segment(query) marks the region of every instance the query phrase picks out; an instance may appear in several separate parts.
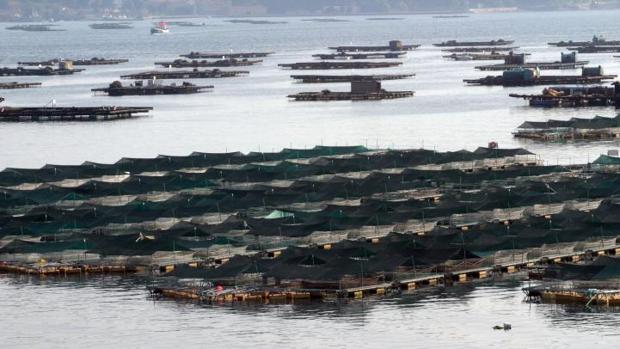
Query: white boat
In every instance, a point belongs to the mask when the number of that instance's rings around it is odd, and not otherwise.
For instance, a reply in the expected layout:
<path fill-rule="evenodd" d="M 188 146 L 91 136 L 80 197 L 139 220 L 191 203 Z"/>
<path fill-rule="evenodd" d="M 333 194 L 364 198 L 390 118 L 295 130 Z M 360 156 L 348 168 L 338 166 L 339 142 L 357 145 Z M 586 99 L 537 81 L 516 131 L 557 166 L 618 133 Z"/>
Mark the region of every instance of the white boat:
<path fill-rule="evenodd" d="M 165 34 L 170 32 L 169 26 L 164 22 L 159 22 L 155 27 L 151 28 L 151 34 Z"/>

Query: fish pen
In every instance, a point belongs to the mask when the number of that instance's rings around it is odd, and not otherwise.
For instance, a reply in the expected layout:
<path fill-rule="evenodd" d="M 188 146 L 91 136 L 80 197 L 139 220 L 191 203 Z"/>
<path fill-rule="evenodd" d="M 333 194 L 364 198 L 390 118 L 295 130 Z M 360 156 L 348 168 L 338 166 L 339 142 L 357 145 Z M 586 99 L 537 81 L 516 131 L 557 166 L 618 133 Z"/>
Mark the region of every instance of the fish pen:
<path fill-rule="evenodd" d="M 314 54 L 313 57 L 323 60 L 336 60 L 340 59 L 345 60 L 352 60 L 375 59 L 397 59 L 401 58 L 407 54 L 407 52 L 397 52 L 387 52 L 365 53 L 352 53 L 342 52 L 331 54 Z"/>
<path fill-rule="evenodd" d="M 620 138 L 620 115 L 611 118 L 598 116 L 591 119 L 575 118 L 566 121 L 558 120 L 550 120 L 542 122 L 530 121 L 526 121 L 518 127 L 517 131 L 513 133 L 515 138 L 519 138 L 545 142 L 569 141 L 606 140 Z"/>
<path fill-rule="evenodd" d="M 567 54 L 562 53 L 561 57 L 561 61 L 551 62 L 526 62 L 525 58 L 525 54 L 510 54 L 505 58 L 505 62 L 502 64 L 487 65 L 474 67 L 478 70 L 487 71 L 496 71 L 518 69 L 529 69 L 552 70 L 576 69 L 587 65 L 590 61 L 577 61 L 577 57 L 575 52 Z"/>
<path fill-rule="evenodd" d="M 402 62 L 355 62 L 345 61 L 343 62 L 304 62 L 296 63 L 280 64 L 277 66 L 284 68 L 288 68 L 292 70 L 331 70 L 354 69 L 365 69 L 388 68 L 402 65 Z"/>
<path fill-rule="evenodd" d="M 232 59 L 226 59 L 214 61 L 201 60 L 203 61 L 193 60 L 189 61 L 189 60 L 178 59 L 174 61 L 170 62 L 156 62 L 155 65 L 173 68 L 188 68 L 211 67 L 235 67 L 250 66 L 262 63 L 262 60 L 258 60 L 238 59 L 230 58 Z"/>
<path fill-rule="evenodd" d="M 556 75 L 540 75 L 538 71 L 533 69 L 517 69 L 504 71 L 502 75 L 496 76 L 489 76 L 478 79 L 466 79 L 462 80 L 469 85 L 496 86 L 502 86 L 506 87 L 521 86 L 550 85 L 568 85 L 591 84 L 598 84 L 615 79 L 618 75 L 605 75 L 601 66 L 597 67 L 583 67 L 581 75 Z"/>
<path fill-rule="evenodd" d="M 188 54 L 184 54 L 180 56 L 182 57 L 190 59 L 236 59 L 259 58 L 263 58 L 274 54 L 274 52 L 242 52 L 236 53 L 230 52 L 226 53 L 212 52 L 191 52 Z"/>
<path fill-rule="evenodd" d="M 146 85 L 141 81 L 137 81 L 128 86 L 123 86 L 119 80 L 112 83 L 106 88 L 99 88 L 91 89 L 91 92 L 105 94 L 109 96 L 114 96 L 165 95 L 194 94 L 204 92 L 208 89 L 212 89 L 213 85 L 205 86 L 199 86 L 188 82 L 184 82 L 180 84 L 163 85 L 155 82 L 157 80 L 148 80 Z"/>
<path fill-rule="evenodd" d="M 10 82 L 6 82 L 4 83 L 0 83 L 0 89 L 21 89 L 28 88 L 39 87 L 43 84 L 42 83 L 36 82 L 30 83 Z"/>
<path fill-rule="evenodd" d="M 410 78 L 415 76 L 415 74 L 386 74 L 382 75 L 291 75 L 291 79 L 297 80 L 303 83 L 341 83 L 357 81 L 375 81 L 398 80 Z"/>
<path fill-rule="evenodd" d="M 199 79 L 222 78 L 231 78 L 249 74 L 249 71 L 223 71 L 218 69 L 208 70 L 202 70 L 194 69 L 192 70 L 160 71 L 153 71 L 143 72 L 121 76 L 121 79 L 136 80 L 151 80 L 155 79 L 160 80 L 167 80 L 172 79 L 176 80 L 181 79 Z"/>
<path fill-rule="evenodd" d="M 468 41 L 463 42 L 455 40 L 451 40 L 441 43 L 433 44 L 433 46 L 438 47 L 487 47 L 502 46 L 506 46 L 510 45 L 515 42 L 511 40 L 497 39 L 499 40 L 483 41 L 476 41 L 466 42 Z"/>
<path fill-rule="evenodd" d="M 334 50 L 338 52 L 390 52 L 394 51 L 398 52 L 403 51 L 412 51 L 416 49 L 422 45 L 412 44 L 407 45 L 398 40 L 391 40 L 388 45 L 380 46 L 341 46 L 329 47 L 329 49 Z"/>
<path fill-rule="evenodd" d="M 515 273 L 533 266 L 584 258 L 591 253 L 614 256 L 618 248 L 614 217 L 620 212 L 620 201 L 613 196 L 620 183 L 619 173 L 544 165 L 535 155 L 523 149 L 499 149 L 494 145 L 470 151 L 441 152 L 421 149 L 371 149 L 361 146 L 334 147 L 320 146 L 308 149 L 286 149 L 276 152 L 193 153 L 187 156 L 162 155 L 152 158 L 124 158 L 110 164 L 87 162 L 80 165 L 46 165 L 38 169 L 9 168 L 0 172 L 0 269 L 13 273 L 64 276 L 64 271 L 78 274 L 82 267 L 144 270 L 152 276 L 153 284 L 149 289 L 155 297 L 211 302 L 281 302 L 331 298 L 362 298 L 438 286 L 447 286 L 487 279 L 496 274 Z M 198 285 L 186 284 L 187 279 L 201 280 Z"/>
<path fill-rule="evenodd" d="M 373 80 L 366 81 L 351 81 L 351 92 L 337 92 L 326 90 L 319 92 L 304 92 L 287 96 L 297 101 L 367 101 L 413 97 L 414 93 L 413 91 L 387 91 L 382 88 L 380 82 Z"/>
<path fill-rule="evenodd" d="M 530 106 L 539 107 L 580 107 L 603 106 L 614 106 L 617 99 L 616 89 L 612 87 L 596 86 L 592 87 L 551 87 L 543 89 L 542 94 L 510 94 L 509 97 L 525 99 L 529 101 Z"/>

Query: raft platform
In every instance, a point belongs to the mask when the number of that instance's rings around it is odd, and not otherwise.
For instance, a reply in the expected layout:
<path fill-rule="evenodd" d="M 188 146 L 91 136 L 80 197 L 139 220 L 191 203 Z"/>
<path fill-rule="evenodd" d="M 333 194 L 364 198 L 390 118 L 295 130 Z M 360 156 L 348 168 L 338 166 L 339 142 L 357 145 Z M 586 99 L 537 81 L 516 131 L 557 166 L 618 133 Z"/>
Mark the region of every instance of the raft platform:
<path fill-rule="evenodd" d="M 401 41 L 397 40 L 391 40 L 388 45 L 378 46 L 341 46 L 329 47 L 329 49 L 334 50 L 338 52 L 373 52 L 396 51 L 411 51 L 416 49 L 421 46 L 416 44 L 404 45 Z"/>
<path fill-rule="evenodd" d="M 204 52 L 190 52 L 189 54 L 185 54 L 180 56 L 189 59 L 233 59 L 256 58 L 263 58 L 273 54 L 275 52 L 250 52 L 232 53 Z"/>
<path fill-rule="evenodd" d="M 104 107 L 6 107 L 0 108 L 0 122 L 26 122 L 35 121 L 40 122 L 63 121 L 103 121 L 133 118 L 143 116 L 151 111 L 153 107 L 117 107 L 108 106 Z"/>
<path fill-rule="evenodd" d="M 388 52 L 366 53 L 351 53 L 341 52 L 333 54 L 316 54 L 312 56 L 323 60 L 334 60 L 341 59 L 346 60 L 350 59 L 354 60 L 365 59 L 397 59 L 401 58 L 407 54 L 407 52 Z"/>
<path fill-rule="evenodd" d="M 149 80 L 148 84 L 144 85 L 142 81 L 137 81 L 129 86 L 124 86 L 118 81 L 113 82 L 108 88 L 99 88 L 91 89 L 92 92 L 106 94 L 110 96 L 124 96 L 167 95 L 192 94 L 204 92 L 207 88 L 212 90 L 213 86 L 198 86 L 185 81 L 179 85 L 175 84 L 167 85 L 163 85 L 151 83 L 154 80 Z"/>
<path fill-rule="evenodd" d="M 38 82 L 32 83 L 26 83 L 12 82 L 9 82 L 5 83 L 0 83 L 0 89 L 20 89 L 27 88 L 38 87 L 42 85 L 43 84 Z"/>
<path fill-rule="evenodd" d="M 292 78 L 302 83 L 338 83 L 358 81 L 380 81 L 393 80 L 406 79 L 415 76 L 415 74 L 388 74 L 384 75 L 291 75 L 291 79 Z"/>
<path fill-rule="evenodd" d="M 9 68 L 5 67 L 0 69 L 0 76 L 50 76 L 67 75 L 71 75 L 75 73 L 83 71 L 83 69 L 57 69 L 49 67 L 32 69 L 20 67 L 14 68 Z"/>
<path fill-rule="evenodd" d="M 530 106 L 537 107 L 580 107 L 603 106 L 615 106 L 615 88 L 601 87 L 585 87 L 581 88 L 559 87 L 545 88 L 542 94 L 510 94 L 509 96 L 513 98 L 521 98 L 529 101 Z"/>
<path fill-rule="evenodd" d="M 18 65 L 27 66 L 52 66 L 57 65 L 64 61 L 69 61 L 75 66 L 84 66 L 107 65 L 115 65 L 129 62 L 129 59 L 110 59 L 100 58 L 94 57 L 94 58 L 82 60 L 67 60 L 53 59 L 45 61 L 34 61 L 18 62 Z"/>
<path fill-rule="evenodd" d="M 495 52 L 509 52 L 521 48 L 516 46 L 506 47 L 500 47 L 496 46 L 494 47 L 458 47 L 446 49 L 442 49 L 441 52 L 460 53 L 480 53 L 484 52 L 488 53 Z"/>
<path fill-rule="evenodd" d="M 471 47 L 504 46 L 511 45 L 515 41 L 509 40 L 497 39 L 499 40 L 483 41 L 460 42 L 456 40 L 451 40 L 437 44 L 433 44 L 433 46 L 440 47 Z"/>
<path fill-rule="evenodd" d="M 185 60 L 177 60 L 170 62 L 157 62 L 154 64 L 161 66 L 175 68 L 187 68 L 210 67 L 229 67 L 250 66 L 258 64 L 262 62 L 262 60 L 234 59 L 225 59 L 223 60 L 213 61 L 201 60 L 203 61 L 191 60 L 193 61 Z"/>
<path fill-rule="evenodd" d="M 293 70 L 325 70 L 348 69 L 367 69 L 384 68 L 395 67 L 403 64 L 400 62 L 352 62 L 347 61 L 343 62 L 307 62 L 284 64 L 279 64 L 279 67 L 285 68 L 289 68 Z"/>
<path fill-rule="evenodd" d="M 491 86 L 502 86 L 506 87 L 523 86 L 550 85 L 571 85 L 600 83 L 607 80 L 614 80 L 618 75 L 584 76 L 579 75 L 575 76 L 539 76 L 529 80 L 521 80 L 519 81 L 507 79 L 500 75 L 501 76 L 489 76 L 479 79 L 465 79 L 464 82 L 470 85 Z"/>
<path fill-rule="evenodd" d="M 5 273 L 42 276 L 66 276 L 73 275 L 96 274 L 119 274 L 136 273 L 139 268 L 123 265 L 100 265 L 78 264 L 21 264 L 15 264 L 3 262 L 0 262 L 0 272 Z"/>
<path fill-rule="evenodd" d="M 521 64 L 500 64 L 480 66 L 475 67 L 475 69 L 483 71 L 497 71 L 517 69 L 535 69 L 537 68 L 541 70 L 558 70 L 577 69 L 583 67 L 589 63 L 589 61 L 565 62 L 559 62 L 533 62 Z"/>
<path fill-rule="evenodd" d="M 193 69 L 195 70 L 177 71 L 152 71 L 120 76 L 121 79 L 144 80 L 149 80 L 156 79 L 160 80 L 173 79 L 195 79 L 218 78 L 223 78 L 236 77 L 240 75 L 245 75 L 249 74 L 249 71 L 223 71 L 218 69 L 208 70 L 203 70 Z"/>
<path fill-rule="evenodd" d="M 620 46 L 583 46 L 581 47 L 572 47 L 568 48 L 569 50 L 578 52 L 579 53 L 619 53 L 620 51 Z"/>
<path fill-rule="evenodd" d="M 288 96 L 288 98 L 292 98 L 296 101 L 366 101 L 403 98 L 411 97 L 415 96 L 413 91 L 385 91 L 363 94 L 359 94 L 348 92 L 335 92 L 327 90 L 319 92 L 304 92 Z"/>

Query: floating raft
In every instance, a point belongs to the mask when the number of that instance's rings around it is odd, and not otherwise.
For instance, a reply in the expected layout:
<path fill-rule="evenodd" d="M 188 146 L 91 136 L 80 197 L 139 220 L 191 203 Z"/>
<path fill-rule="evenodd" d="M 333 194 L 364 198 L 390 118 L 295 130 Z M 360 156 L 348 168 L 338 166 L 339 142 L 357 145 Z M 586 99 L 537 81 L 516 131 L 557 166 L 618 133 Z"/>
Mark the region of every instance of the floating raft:
<path fill-rule="evenodd" d="M 177 60 L 170 62 L 157 62 L 154 64 L 166 67 L 179 68 L 186 68 L 209 67 L 231 67 L 246 66 L 250 66 L 261 63 L 263 60 L 254 60 L 242 59 L 238 60 L 233 58 L 234 59 L 226 59 L 215 61 L 205 61 L 207 60 L 200 61 L 194 60 L 190 61 L 186 60 Z"/>
<path fill-rule="evenodd" d="M 569 50 L 578 52 L 579 53 L 619 53 L 620 51 L 620 46 L 584 46 L 582 47 L 572 47 L 568 48 Z"/>
<path fill-rule="evenodd" d="M 221 78 L 236 77 L 240 75 L 244 75 L 249 74 L 249 71 L 223 71 L 218 69 L 210 70 L 201 70 L 193 69 L 195 70 L 177 71 L 152 71 L 120 76 L 122 79 L 145 80 L 159 79 L 157 80 L 174 79 L 194 79 L 217 78 Z"/>
<path fill-rule="evenodd" d="M 22 108 L 16 107 L 2 107 L 0 110 L 0 122 L 21 122 L 36 121 L 40 122 L 47 121 L 103 121 L 121 119 L 127 119 L 142 116 L 154 108 L 148 107 L 40 107 L 26 107 Z"/>
<path fill-rule="evenodd" d="M 534 287 L 528 287 L 523 289 L 526 295 L 529 299 L 548 303 L 561 304 L 580 304 L 606 306 L 620 306 L 620 289 L 599 289 L 592 287 L 573 287 L 551 286 L 536 286 Z"/>
<path fill-rule="evenodd" d="M 415 74 L 388 74 L 384 75 L 291 75 L 291 78 L 298 80 L 303 83 L 337 83 L 359 81 L 375 81 L 396 80 L 409 78 L 415 76 Z"/>
<path fill-rule="evenodd" d="M 329 49 L 335 50 L 339 52 L 372 52 L 395 51 L 411 51 L 416 49 L 421 46 L 416 44 L 409 45 L 405 45 L 400 41 L 396 40 L 392 40 L 385 46 L 343 46 L 329 47 Z"/>
<path fill-rule="evenodd" d="M 502 86 L 506 87 L 517 86 L 555 85 L 591 84 L 600 83 L 606 80 L 612 80 L 618 76 L 616 75 L 584 76 L 541 76 L 535 77 L 530 80 L 515 80 L 507 79 L 500 75 L 501 76 L 489 76 L 479 79 L 465 79 L 464 82 L 470 85 L 495 86 Z"/>
<path fill-rule="evenodd" d="M 126 22 L 119 22 L 115 23 L 94 23 L 89 25 L 90 29 L 103 30 L 114 30 L 131 29 L 134 27 L 133 26 Z"/>
<path fill-rule="evenodd" d="M 66 75 L 71 75 L 75 73 L 83 71 L 83 69 L 57 69 L 49 67 L 33 69 L 23 68 L 24 67 L 10 68 L 5 67 L 0 69 L 0 76 L 43 76 Z"/>
<path fill-rule="evenodd" d="M 327 90 L 319 92 L 304 92 L 287 96 L 297 101 L 369 101 L 374 100 L 395 99 L 415 96 L 413 91 L 385 91 L 362 94 L 356 94 L 349 92 L 334 92 Z"/>
<path fill-rule="evenodd" d="M 444 58 L 452 59 L 458 61 L 472 61 L 495 60 L 505 60 L 510 54 L 502 53 L 454 53 L 450 55 L 443 55 Z"/>
<path fill-rule="evenodd" d="M 7 30 L 16 30 L 34 32 L 49 32 L 66 31 L 63 29 L 53 29 L 58 25 L 44 24 L 34 24 L 30 25 L 19 25 L 6 27 Z"/>
<path fill-rule="evenodd" d="M 474 67 L 478 70 L 485 71 L 496 71 L 518 69 L 535 69 L 537 68 L 543 70 L 559 70 L 576 69 L 587 65 L 590 61 L 564 62 L 533 62 L 521 64 L 498 64 L 492 65 L 480 66 Z"/>
<path fill-rule="evenodd" d="M 544 89 L 542 94 L 510 94 L 509 96 L 515 98 L 521 98 L 529 101 L 530 106 L 539 107 L 580 107 L 603 106 L 611 106 L 615 105 L 615 89 L 611 87 L 606 87 L 601 86 L 597 87 L 553 87 Z"/>
<path fill-rule="evenodd" d="M 604 46 L 606 45 L 611 46 L 620 45 L 620 40 L 607 40 L 601 37 L 595 36 L 591 41 L 571 41 L 573 40 L 548 43 L 548 45 L 552 46 L 563 47 L 588 46 Z"/>
<path fill-rule="evenodd" d="M 203 92 L 207 89 L 212 89 L 214 86 L 199 86 L 186 82 L 179 85 L 174 84 L 168 85 L 160 85 L 152 83 L 145 85 L 141 81 L 137 81 L 136 83 L 129 86 L 123 86 L 119 81 L 115 81 L 107 88 L 98 88 L 90 90 L 96 93 L 103 93 L 112 96 L 148 95 L 166 95 L 189 94 L 193 94 Z"/>
<path fill-rule="evenodd" d="M 591 119 L 577 118 L 572 118 L 569 120 L 550 120 L 542 122 L 534 121 L 526 121 L 518 127 L 517 131 L 513 133 L 514 137 L 539 141 L 555 141 L 578 140 L 603 140 L 620 138 L 620 115 L 612 118 L 597 116 Z"/>
<path fill-rule="evenodd" d="M 467 42 L 460 42 L 456 40 L 451 40 L 437 44 L 433 44 L 433 46 L 440 47 L 479 47 L 486 46 L 484 47 L 491 46 L 505 46 L 510 45 L 515 42 L 511 40 L 507 40 L 499 39 L 500 40 L 483 41 L 475 42 L 477 41 Z"/>
<path fill-rule="evenodd" d="M 279 66 L 285 68 L 289 68 L 293 70 L 324 70 L 347 69 L 362 69 L 385 68 L 393 67 L 402 65 L 402 62 L 351 62 L 348 61 L 344 62 L 308 62 L 285 64 L 279 64 Z"/>
<path fill-rule="evenodd" d="M 504 52 L 508 52 L 513 51 L 520 48 L 515 46 L 509 47 L 460 47 L 445 49 L 440 50 L 444 52 L 457 53 L 483 53 Z"/>
<path fill-rule="evenodd" d="M 402 57 L 408 53 L 406 52 L 388 52 L 366 53 L 352 53 L 341 52 L 334 54 L 316 54 L 312 56 L 324 60 L 331 60 L 342 59 L 346 60 L 351 59 L 355 60 L 362 59 L 397 59 Z"/>
<path fill-rule="evenodd" d="M 190 52 L 189 54 L 185 54 L 180 56 L 189 59 L 232 59 L 255 58 L 264 58 L 274 53 L 272 52 L 256 52 L 234 53 L 229 53 L 207 52 Z"/>
<path fill-rule="evenodd" d="M 75 66 L 83 66 L 106 65 L 113 65 L 125 63 L 130 61 L 126 59 L 107 59 L 94 57 L 94 58 L 83 60 L 67 60 L 53 59 L 45 61 L 34 61 L 18 62 L 19 65 L 26 66 L 54 66 L 66 61 L 71 62 Z"/>
<path fill-rule="evenodd" d="M 26 83 L 12 82 L 8 82 L 6 83 L 0 83 L 0 89 L 19 89 L 37 87 L 42 85 L 42 84 L 38 82 L 32 83 Z"/>
<path fill-rule="evenodd" d="M 118 274 L 133 273 L 137 272 L 137 268 L 123 265 L 99 265 L 77 264 L 56 264 L 48 265 L 26 264 L 16 264 L 0 262 L 0 272 L 16 274 L 46 276 L 64 276 L 71 275 L 94 274 Z"/>

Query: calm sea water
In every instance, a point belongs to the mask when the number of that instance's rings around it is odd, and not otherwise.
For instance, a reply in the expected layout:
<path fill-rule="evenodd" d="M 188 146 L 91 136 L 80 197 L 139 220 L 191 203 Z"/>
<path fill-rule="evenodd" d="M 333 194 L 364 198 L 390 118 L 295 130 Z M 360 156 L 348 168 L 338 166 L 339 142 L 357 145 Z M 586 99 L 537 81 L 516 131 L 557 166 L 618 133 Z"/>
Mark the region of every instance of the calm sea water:
<path fill-rule="evenodd" d="M 471 149 L 495 140 L 503 147 L 526 146 L 550 163 L 584 162 L 611 148 L 620 147 L 616 142 L 541 145 L 514 141 L 511 132 L 525 120 L 566 119 L 572 117 L 613 116 L 613 108 L 531 110 L 524 102 L 506 97 L 509 92 L 537 92 L 541 87 L 512 89 L 463 86 L 462 79 L 487 75 L 473 70 L 474 62 L 445 61 L 431 43 L 452 39 L 474 40 L 513 39 L 536 60 L 558 60 L 561 50 L 547 47 L 546 42 L 571 39 L 587 39 L 596 34 L 620 40 L 619 11 L 598 12 L 535 13 L 482 15 L 455 19 L 434 19 L 430 16 L 406 16 L 404 21 L 370 21 L 354 17 L 345 23 L 313 23 L 290 17 L 284 25 L 234 25 L 213 18 L 205 28 L 174 28 L 170 35 L 150 36 L 150 23 L 140 21 L 132 31 L 91 31 L 85 23 L 60 23 L 66 32 L 31 33 L 0 30 L 0 66 L 13 65 L 20 60 L 102 57 L 131 59 L 130 64 L 108 67 L 94 67 L 74 76 L 18 79 L 45 83 L 40 89 L 1 91 L 10 106 L 44 105 L 54 98 L 59 105 L 153 105 L 156 109 L 149 118 L 107 123 L 0 124 L 0 167 L 39 167 L 46 163 L 78 164 L 86 160 L 113 162 L 124 156 L 151 157 L 161 154 L 181 155 L 196 151 L 271 151 L 286 147 L 308 147 L 318 144 L 364 144 L 382 147 L 423 147 L 441 150 Z M 611 347 L 617 342 L 619 314 L 613 312 L 591 313 L 546 305 L 523 304 L 521 285 L 512 283 L 458 288 L 443 292 L 343 304 L 328 303 L 311 305 L 206 307 L 183 303 L 149 301 L 143 285 L 133 279 L 101 278 L 80 281 L 24 279 L 0 275 L 0 347 L 90 347 L 168 348 L 173 346 L 194 347 L 288 347 L 310 348 L 405 347 L 466 348 L 495 347 L 512 348 L 535 347 L 561 348 L 590 346 Z M 415 79 L 385 82 L 385 89 L 415 89 L 415 98 L 381 102 L 293 103 L 284 96 L 301 90 L 346 89 L 346 85 L 298 85 L 288 78 L 290 72 L 276 68 L 278 63 L 310 60 L 312 55 L 331 45 L 384 43 L 391 39 L 426 45 L 408 56 L 403 67 L 375 72 L 415 72 Z M 232 51 L 276 51 L 262 65 L 250 68 L 251 76 L 211 81 L 216 87 L 212 93 L 184 96 L 111 98 L 91 95 L 90 88 L 106 85 L 122 74 L 152 69 L 154 60 L 169 60 L 189 51 Z M 596 65 L 603 64 L 608 73 L 620 73 L 620 63 L 610 55 L 581 55 Z M 512 323 L 513 331 L 492 331 L 493 324 Z"/>

